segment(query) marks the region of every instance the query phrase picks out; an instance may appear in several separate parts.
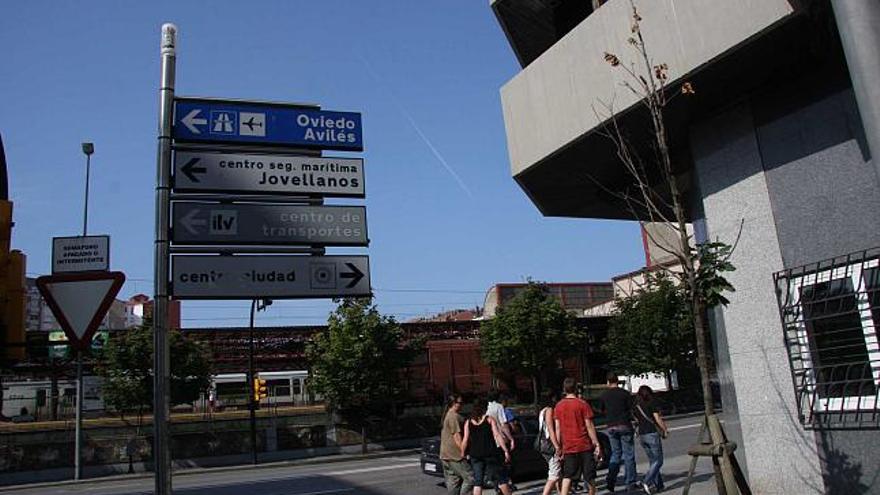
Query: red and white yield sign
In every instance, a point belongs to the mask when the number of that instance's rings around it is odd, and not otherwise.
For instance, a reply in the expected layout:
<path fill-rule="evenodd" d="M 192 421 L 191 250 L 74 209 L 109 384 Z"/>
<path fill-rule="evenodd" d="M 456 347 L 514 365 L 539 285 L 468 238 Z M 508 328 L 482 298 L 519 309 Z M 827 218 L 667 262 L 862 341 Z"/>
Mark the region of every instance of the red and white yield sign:
<path fill-rule="evenodd" d="M 36 281 L 39 290 L 59 324 L 67 336 L 71 347 L 81 350 L 87 349 L 95 332 L 114 301 L 125 280 L 123 272 L 83 272 L 38 277 Z"/>

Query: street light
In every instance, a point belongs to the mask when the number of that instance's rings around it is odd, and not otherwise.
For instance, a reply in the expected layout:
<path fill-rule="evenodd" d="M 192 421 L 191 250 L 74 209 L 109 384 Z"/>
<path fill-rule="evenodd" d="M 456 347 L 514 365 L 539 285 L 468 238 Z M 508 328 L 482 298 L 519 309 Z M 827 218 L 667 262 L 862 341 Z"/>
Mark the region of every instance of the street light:
<path fill-rule="evenodd" d="M 94 151 L 94 144 L 90 142 L 84 142 L 82 145 L 82 150 L 86 157 L 86 169 L 85 192 L 84 209 L 83 232 L 83 236 L 87 236 L 88 208 L 89 187 L 90 165 L 90 158 Z"/>
<path fill-rule="evenodd" d="M 83 350 L 78 350 L 77 354 L 76 383 L 75 435 L 75 462 L 74 479 L 79 480 L 82 476 L 82 465 L 81 461 L 82 443 L 83 439 L 82 434 L 83 390 Z M 89 184 L 90 168 L 90 157 L 94 152 L 94 144 L 89 142 L 84 142 L 81 149 L 86 156 L 86 171 L 83 226 L 83 237 L 87 236 L 88 208 Z"/>
<path fill-rule="evenodd" d="M 254 358 L 254 324 L 255 312 L 263 311 L 272 304 L 273 300 L 266 298 L 261 299 L 253 299 L 251 305 L 250 313 L 249 336 L 249 358 L 248 362 L 249 366 L 248 378 L 249 394 L 249 412 L 251 441 L 253 460 L 253 464 L 258 464 L 258 458 L 256 442 L 257 437 L 256 432 L 256 412 L 257 402 L 255 398 L 256 391 L 254 382 L 256 378 Z"/>

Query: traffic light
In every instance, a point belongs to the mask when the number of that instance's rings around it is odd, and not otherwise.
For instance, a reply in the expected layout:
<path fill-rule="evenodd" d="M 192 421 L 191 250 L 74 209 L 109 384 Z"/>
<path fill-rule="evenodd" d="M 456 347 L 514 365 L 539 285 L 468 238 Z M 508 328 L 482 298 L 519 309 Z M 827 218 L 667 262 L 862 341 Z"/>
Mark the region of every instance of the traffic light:
<path fill-rule="evenodd" d="M 258 401 L 264 398 L 268 397 L 268 388 L 267 383 L 265 379 L 255 378 L 254 381 L 254 400 Z"/>
<path fill-rule="evenodd" d="M 13 224 L 12 215 L 13 205 L 8 199 L 7 165 L 1 136 L 0 139 L 0 360 L 21 361 L 25 356 L 25 330 L 24 326 L 26 309 L 25 255 L 18 250 L 10 252 L 11 234 Z"/>
<path fill-rule="evenodd" d="M 0 203 L 0 336 L 2 347 L 6 351 L 0 357 L 13 362 L 24 360 L 25 356 L 25 337 L 26 289 L 25 272 L 26 258 L 24 254 L 17 250 L 10 251 L 12 220 L 12 202 L 2 199 Z M 0 154 L 2 154 L 2 144 L 0 144 Z"/>

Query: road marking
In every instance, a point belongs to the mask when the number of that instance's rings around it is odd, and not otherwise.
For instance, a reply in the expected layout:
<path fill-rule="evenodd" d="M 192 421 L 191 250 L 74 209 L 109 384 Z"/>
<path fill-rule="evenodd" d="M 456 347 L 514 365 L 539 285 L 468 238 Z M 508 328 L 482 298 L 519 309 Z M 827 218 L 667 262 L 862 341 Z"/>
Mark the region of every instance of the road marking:
<path fill-rule="evenodd" d="M 380 466 L 376 467 L 353 469 L 337 471 L 326 473 L 327 476 L 340 476 L 349 474 L 353 474 L 398 469 L 411 467 L 407 464 L 401 464 L 403 465 Z M 413 461 L 412 464 L 419 462 L 417 461 Z"/>
<path fill-rule="evenodd" d="M 354 491 L 354 488 L 346 488 L 342 489 L 337 489 L 320 491 L 308 492 L 299 492 L 290 495 L 323 495 L 327 494 L 336 493 L 349 492 Z"/>
<path fill-rule="evenodd" d="M 698 424 L 693 424 L 674 427 L 668 428 L 668 431 L 675 431 L 694 428 L 699 427 L 703 424 L 701 423 L 696 423 Z"/>
<path fill-rule="evenodd" d="M 317 475 L 328 476 L 339 476 L 371 472 L 410 468 L 414 465 L 419 465 L 419 459 L 391 458 L 397 464 L 375 467 L 341 470 L 324 473 L 317 471 L 277 477 L 271 477 L 259 479 L 260 482 L 269 482 L 303 480 Z M 123 489 L 135 490 L 139 494 L 147 494 L 152 492 L 142 490 L 140 486 L 148 479 L 134 479 L 123 483 L 102 484 L 98 486 L 90 486 L 84 485 L 59 488 L 60 492 L 77 493 L 90 492 L 97 490 L 102 492 Z M 190 476 L 195 476 L 187 480 L 181 480 L 181 489 L 202 489 L 227 487 L 235 482 L 235 478 L 226 481 L 222 481 L 212 484 L 203 484 L 205 480 L 198 480 L 197 478 L 211 473 L 186 473 Z M 349 492 L 355 488 L 346 488 L 312 492 L 295 492 L 290 495 L 323 495 L 327 494 Z M 217 474 L 228 474 L 233 473 L 238 475 L 252 471 L 248 470 L 234 471 L 226 471 Z M 287 465 L 269 469 L 290 469 Z M 318 468 L 323 466 L 317 465 L 301 466 Z"/>

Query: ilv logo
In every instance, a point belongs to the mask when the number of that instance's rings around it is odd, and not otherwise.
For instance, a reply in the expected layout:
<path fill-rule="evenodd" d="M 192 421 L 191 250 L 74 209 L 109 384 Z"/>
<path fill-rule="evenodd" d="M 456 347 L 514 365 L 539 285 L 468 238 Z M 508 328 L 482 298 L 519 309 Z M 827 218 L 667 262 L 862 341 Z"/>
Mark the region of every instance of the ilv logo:
<path fill-rule="evenodd" d="M 233 210 L 211 210 L 209 224 L 209 234 L 214 235 L 237 235 L 238 231 L 238 212 Z"/>

